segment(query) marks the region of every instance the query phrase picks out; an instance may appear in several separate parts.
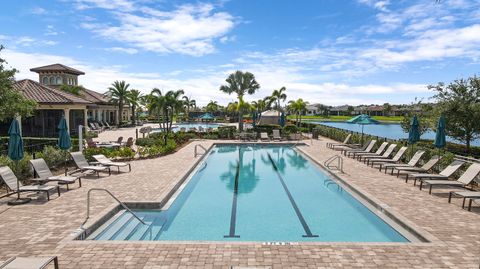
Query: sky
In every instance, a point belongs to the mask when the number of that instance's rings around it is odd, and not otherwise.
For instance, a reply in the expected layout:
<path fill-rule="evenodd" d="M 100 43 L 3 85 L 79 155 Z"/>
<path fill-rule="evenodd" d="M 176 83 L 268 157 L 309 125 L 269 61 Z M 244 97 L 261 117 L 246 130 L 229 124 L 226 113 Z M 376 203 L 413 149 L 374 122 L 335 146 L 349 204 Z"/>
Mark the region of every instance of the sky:
<path fill-rule="evenodd" d="M 269 0 L 217 0 L 213 1 L 143 0 L 24 0 L 20 1 L 3 1 L 0 13 L 0 44 L 6 47 L 0 54 L 10 66 L 18 69 L 17 79 L 29 78 L 38 81 L 38 76 L 30 68 L 56 63 L 61 63 L 86 72 L 79 79 L 79 85 L 104 93 L 114 80 L 125 80 L 134 88 L 146 93 L 155 87 L 165 91 L 182 89 L 201 106 L 214 99 L 222 105 L 235 100 L 235 96 L 223 93 L 218 90 L 229 74 L 237 70 L 252 72 L 261 86 L 257 94 L 245 98 L 250 101 L 269 95 L 274 90 L 284 86 L 289 100 L 301 98 L 310 103 L 322 103 L 327 105 L 390 104 L 412 103 L 416 100 L 432 101 L 433 92 L 427 89 L 427 85 L 478 75 L 480 64 L 480 0 L 443 0 L 439 3 L 433 0 Z"/>

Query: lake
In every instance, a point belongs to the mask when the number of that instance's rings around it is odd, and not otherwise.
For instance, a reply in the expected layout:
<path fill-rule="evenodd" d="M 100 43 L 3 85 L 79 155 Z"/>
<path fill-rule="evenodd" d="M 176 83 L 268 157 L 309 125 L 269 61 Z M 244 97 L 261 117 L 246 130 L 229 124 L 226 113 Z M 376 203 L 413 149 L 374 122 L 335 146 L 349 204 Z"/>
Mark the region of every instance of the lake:
<path fill-rule="evenodd" d="M 392 139 L 408 139 L 408 133 L 405 133 L 399 124 L 375 124 L 371 125 L 364 125 L 364 133 L 376 136 L 385 137 Z M 309 123 L 319 124 L 327 126 L 334 127 L 346 130 L 360 132 L 361 134 L 361 125 L 343 122 L 309 121 Z M 420 139 L 424 139 L 435 140 L 435 132 L 431 131 L 428 131 L 422 135 Z M 461 144 L 465 144 L 450 137 L 447 137 L 447 141 Z M 480 146 L 480 140 L 476 140 L 471 142 L 471 146 Z"/>

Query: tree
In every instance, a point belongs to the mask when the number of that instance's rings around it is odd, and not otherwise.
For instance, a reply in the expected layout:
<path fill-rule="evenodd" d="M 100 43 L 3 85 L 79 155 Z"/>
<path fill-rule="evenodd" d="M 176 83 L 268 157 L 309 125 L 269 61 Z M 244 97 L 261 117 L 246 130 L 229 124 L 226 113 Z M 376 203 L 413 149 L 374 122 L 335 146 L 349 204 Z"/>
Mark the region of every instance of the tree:
<path fill-rule="evenodd" d="M 140 105 L 142 98 L 143 98 L 141 92 L 138 90 L 133 89 L 131 90 L 130 90 L 127 96 L 128 103 L 129 103 L 131 107 L 132 117 L 131 115 L 132 124 L 135 125 L 136 125 L 137 119 L 137 115 L 136 111 L 137 109 Z"/>
<path fill-rule="evenodd" d="M 164 118 L 163 116 L 166 104 L 166 100 L 160 89 L 156 88 L 154 88 L 151 92 L 146 99 L 147 99 L 147 107 L 148 109 L 150 114 L 156 114 L 158 123 L 159 123 L 160 127 L 163 131 L 167 131 L 166 130 L 164 123 Z"/>
<path fill-rule="evenodd" d="M 111 88 L 110 86 L 106 94 L 110 99 L 113 103 L 118 104 L 119 115 L 120 119 L 116 119 L 120 122 L 120 120 L 123 114 L 123 108 L 125 103 L 128 99 L 129 90 L 128 89 L 130 85 L 128 84 L 124 81 L 115 81 L 115 82 L 111 84 Z"/>
<path fill-rule="evenodd" d="M 184 94 L 184 90 L 169 91 L 164 94 L 157 88 L 153 88 L 148 98 L 148 104 L 147 106 L 150 112 L 153 112 L 157 114 L 158 120 L 160 127 L 164 132 L 168 133 L 171 131 L 173 122 L 174 115 L 178 115 L 179 112 L 182 111 L 184 103 L 182 99 L 182 95 Z M 165 143 L 166 145 L 166 138 Z"/>
<path fill-rule="evenodd" d="M 470 151 L 470 145 L 472 140 L 474 140 L 480 136 L 480 78 L 474 76 L 467 79 L 458 79 L 446 86 L 443 82 L 436 85 L 431 85 L 427 87 L 436 91 L 438 93 L 433 97 L 438 101 L 437 108 L 438 113 L 444 115 L 446 120 L 446 134 L 460 141 L 465 142 L 468 151 Z"/>
<path fill-rule="evenodd" d="M 265 100 L 266 99 L 260 99 L 256 101 L 254 101 L 253 100 L 252 105 L 256 112 L 260 113 L 261 112 L 267 109 L 267 104 Z"/>
<path fill-rule="evenodd" d="M 245 94 L 254 94 L 260 87 L 253 74 L 249 72 L 236 71 L 235 73 L 230 74 L 226 80 L 227 84 L 220 87 L 220 91 L 224 92 L 229 94 L 236 93 L 239 103 L 242 98 L 242 101 Z M 243 111 L 239 111 L 239 130 L 242 131 L 243 129 Z"/>
<path fill-rule="evenodd" d="M 294 100 L 289 101 L 288 109 L 296 114 L 296 121 L 298 127 L 301 121 L 301 116 L 304 112 L 306 110 L 307 102 L 303 101 L 304 100 L 300 98 L 294 101 Z"/>
<path fill-rule="evenodd" d="M 287 95 L 283 92 L 287 91 L 285 87 L 282 87 L 278 90 L 274 90 L 271 95 L 270 98 L 271 103 L 274 103 L 275 105 L 275 109 L 282 111 L 281 105 L 281 101 L 285 101 L 287 97 Z"/>
<path fill-rule="evenodd" d="M 190 108 L 195 107 L 196 107 L 196 101 L 186 96 L 183 96 L 184 101 L 184 105 L 186 113 L 186 117 L 188 121 L 189 117 Z"/>
<path fill-rule="evenodd" d="M 218 101 L 214 101 L 212 100 L 206 105 L 205 110 L 206 112 L 213 113 L 217 112 L 219 110 L 219 106 L 217 102 Z"/>
<path fill-rule="evenodd" d="M 404 113 L 403 118 L 400 124 L 404 132 L 409 133 L 411 120 L 415 114 L 416 115 L 419 123 L 419 130 L 420 136 L 429 130 L 432 123 L 431 121 L 432 119 L 433 107 L 429 104 L 424 104 L 420 101 L 416 102 L 417 103 L 412 103 L 408 106 L 408 110 Z"/>
<path fill-rule="evenodd" d="M 33 111 L 37 105 L 35 101 L 25 98 L 20 92 L 15 90 L 13 87 L 15 80 L 14 76 L 18 71 L 15 69 L 7 69 L 4 65 L 8 64 L 4 59 L 0 58 L 0 122 L 11 119 L 17 115 L 24 117 L 30 116 Z M 0 53 L 4 47 L 0 45 Z"/>

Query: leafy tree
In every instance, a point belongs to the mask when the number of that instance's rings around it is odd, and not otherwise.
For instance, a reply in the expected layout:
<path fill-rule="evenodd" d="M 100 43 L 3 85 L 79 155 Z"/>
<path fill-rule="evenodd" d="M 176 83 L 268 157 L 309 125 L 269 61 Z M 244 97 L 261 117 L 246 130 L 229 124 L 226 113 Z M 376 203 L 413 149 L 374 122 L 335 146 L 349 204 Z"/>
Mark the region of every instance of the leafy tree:
<path fill-rule="evenodd" d="M 184 102 L 184 107 L 186 112 L 186 116 L 188 120 L 189 118 L 190 107 L 191 108 L 195 108 L 196 106 L 196 101 L 186 96 L 183 96 Z"/>
<path fill-rule="evenodd" d="M 0 58 L 0 122 L 10 119 L 18 115 L 24 117 L 30 116 L 36 106 L 36 102 L 28 99 L 23 96 L 20 92 L 15 90 L 13 87 L 15 80 L 14 76 L 18 71 L 15 69 L 9 69 L 4 66 L 8 63 L 4 59 Z M 0 45 L 0 53 L 4 47 Z"/>
<path fill-rule="evenodd" d="M 259 113 L 267 109 L 267 101 L 266 103 L 265 99 L 260 99 L 256 101 L 254 101 L 253 100 L 252 105 L 255 111 Z"/>
<path fill-rule="evenodd" d="M 148 98 L 148 102 L 147 107 L 151 113 L 157 114 L 158 120 L 160 127 L 164 132 L 168 133 L 171 131 L 173 122 L 174 115 L 177 115 L 183 108 L 184 103 L 182 97 L 185 91 L 181 90 L 173 91 L 169 91 L 164 94 L 157 88 L 153 88 Z M 165 145 L 167 142 L 165 139 Z"/>
<path fill-rule="evenodd" d="M 350 115 L 354 112 L 355 108 L 352 106 L 348 106 L 347 109 L 348 115 Z"/>
<path fill-rule="evenodd" d="M 298 127 L 302 119 L 301 118 L 302 114 L 305 112 L 307 104 L 303 99 L 299 98 L 300 99 L 289 101 L 288 106 L 289 110 L 296 114 L 296 121 Z"/>
<path fill-rule="evenodd" d="M 465 142 L 467 151 L 470 151 L 470 145 L 472 140 L 474 140 L 480 136 L 480 78 L 474 76 L 467 79 L 462 79 L 456 80 L 448 85 L 441 83 L 427 87 L 436 91 L 437 93 L 434 97 L 438 102 L 437 108 L 439 113 L 444 115 L 446 120 L 446 134 L 460 141 Z"/>
<path fill-rule="evenodd" d="M 226 80 L 227 84 L 220 87 L 220 91 L 224 92 L 229 94 L 236 93 L 239 100 L 243 99 L 244 94 L 254 94 L 260 87 L 253 74 L 249 72 L 236 71 L 235 73 L 230 74 Z M 239 130 L 242 131 L 243 129 L 243 115 L 244 111 L 239 111 Z M 239 108 L 243 109 L 243 105 Z"/>
<path fill-rule="evenodd" d="M 391 114 L 392 110 L 392 106 L 388 103 L 384 103 L 383 106 L 383 112 L 384 116 L 389 116 Z"/>
<path fill-rule="evenodd" d="M 419 102 L 410 104 L 408 107 L 409 109 L 404 113 L 403 118 L 400 124 L 404 132 L 409 133 L 411 120 L 415 114 L 416 115 L 419 123 L 419 131 L 420 135 L 422 135 L 429 130 L 432 125 L 432 117 L 433 109 L 432 105 L 422 103 L 420 100 Z"/>
<path fill-rule="evenodd" d="M 138 90 L 133 89 L 131 90 L 130 90 L 127 96 L 128 103 L 129 103 L 131 107 L 132 116 L 131 117 L 133 126 L 134 125 L 135 125 L 137 121 L 137 108 L 140 106 L 142 98 L 143 98 L 141 92 Z"/>
<path fill-rule="evenodd" d="M 118 107 L 120 120 L 123 114 L 123 110 L 124 104 L 129 101 L 128 100 L 129 91 L 128 89 L 130 85 L 128 84 L 124 81 L 114 81 L 108 89 L 107 93 L 106 94 L 110 99 L 113 103 L 118 104 Z"/>

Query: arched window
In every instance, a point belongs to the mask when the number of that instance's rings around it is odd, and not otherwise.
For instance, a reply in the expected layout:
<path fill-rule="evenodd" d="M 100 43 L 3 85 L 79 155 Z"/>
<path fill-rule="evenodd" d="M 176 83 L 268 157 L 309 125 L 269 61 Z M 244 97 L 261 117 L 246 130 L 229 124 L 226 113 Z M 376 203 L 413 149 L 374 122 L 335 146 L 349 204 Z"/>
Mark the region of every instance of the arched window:
<path fill-rule="evenodd" d="M 52 75 L 52 77 L 50 77 L 49 81 L 51 82 L 48 84 L 53 85 L 55 85 L 55 79 Z"/>
<path fill-rule="evenodd" d="M 44 85 L 48 85 L 48 77 L 44 76 L 42 80 Z"/>
<path fill-rule="evenodd" d="M 63 81 L 61 77 L 57 76 L 56 79 L 56 84 L 59 85 L 63 84 Z"/>

